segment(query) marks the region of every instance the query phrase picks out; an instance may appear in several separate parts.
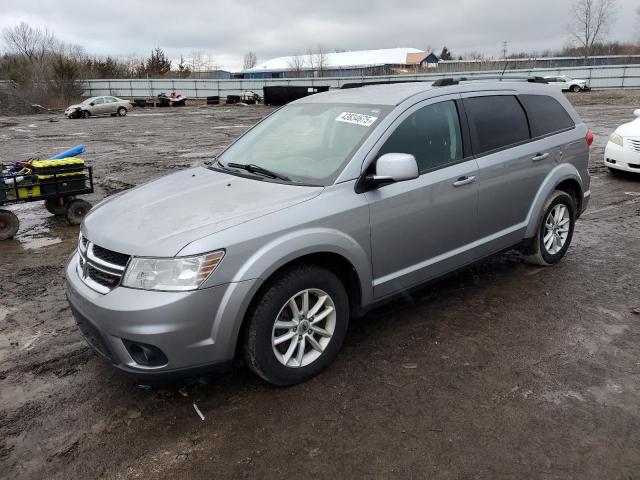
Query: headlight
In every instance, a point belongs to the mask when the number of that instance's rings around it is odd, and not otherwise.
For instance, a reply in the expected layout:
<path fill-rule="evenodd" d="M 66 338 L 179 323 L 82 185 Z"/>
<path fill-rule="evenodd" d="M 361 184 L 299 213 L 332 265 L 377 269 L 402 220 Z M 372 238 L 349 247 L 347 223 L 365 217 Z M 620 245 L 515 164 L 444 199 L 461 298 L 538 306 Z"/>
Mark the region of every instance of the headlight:
<path fill-rule="evenodd" d="M 609 141 L 620 146 L 623 146 L 623 137 L 618 134 L 614 132 L 609 137 Z"/>
<path fill-rule="evenodd" d="M 173 291 L 186 291 L 198 289 L 215 270 L 220 263 L 225 254 L 224 249 L 214 252 L 199 256 L 168 258 L 152 258 L 134 257 L 130 260 L 121 283 L 122 286 L 127 287 L 148 290 Z"/>

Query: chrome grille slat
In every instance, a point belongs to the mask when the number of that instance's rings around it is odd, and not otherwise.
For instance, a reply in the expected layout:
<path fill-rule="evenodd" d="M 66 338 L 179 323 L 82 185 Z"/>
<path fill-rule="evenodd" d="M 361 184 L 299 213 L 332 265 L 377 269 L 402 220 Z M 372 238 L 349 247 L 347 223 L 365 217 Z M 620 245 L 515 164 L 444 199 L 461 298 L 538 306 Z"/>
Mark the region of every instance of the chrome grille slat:
<path fill-rule="evenodd" d="M 78 261 L 77 270 L 80 277 L 87 286 L 96 291 L 103 294 L 109 293 L 112 289 L 118 286 L 126 268 L 130 256 L 116 252 L 111 251 L 95 245 L 85 237 L 81 235 L 78 247 Z"/>

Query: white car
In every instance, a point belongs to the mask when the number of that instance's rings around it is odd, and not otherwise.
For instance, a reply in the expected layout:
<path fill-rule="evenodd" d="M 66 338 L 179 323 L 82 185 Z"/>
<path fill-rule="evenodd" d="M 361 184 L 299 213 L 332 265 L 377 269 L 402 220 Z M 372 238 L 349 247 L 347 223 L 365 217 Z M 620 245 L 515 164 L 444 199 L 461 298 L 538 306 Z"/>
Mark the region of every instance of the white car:
<path fill-rule="evenodd" d="M 545 76 L 544 79 L 550 84 L 559 87 L 563 91 L 579 92 L 580 91 L 589 91 L 590 89 L 587 83 L 587 80 L 581 79 L 573 79 L 565 75 L 560 76 Z"/>
<path fill-rule="evenodd" d="M 90 116 L 111 114 L 110 115 L 125 116 L 132 107 L 131 102 L 112 96 L 101 96 L 97 97 L 92 97 L 85 100 L 79 104 L 69 106 L 65 111 L 65 115 L 69 118 L 89 118 Z"/>
<path fill-rule="evenodd" d="M 636 109 L 634 112 L 636 119 L 631 122 L 619 126 L 610 136 L 605 149 L 604 158 L 605 165 L 614 173 L 621 171 L 640 173 L 640 109 Z"/>

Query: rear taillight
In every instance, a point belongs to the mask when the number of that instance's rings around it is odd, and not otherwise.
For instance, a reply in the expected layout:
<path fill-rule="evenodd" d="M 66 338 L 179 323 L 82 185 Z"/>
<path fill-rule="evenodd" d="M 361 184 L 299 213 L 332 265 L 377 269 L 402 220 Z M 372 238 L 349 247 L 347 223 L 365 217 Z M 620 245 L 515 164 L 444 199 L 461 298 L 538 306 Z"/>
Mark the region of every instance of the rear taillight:
<path fill-rule="evenodd" d="M 586 134 L 585 136 L 585 140 L 588 146 L 590 147 L 592 144 L 594 140 L 594 136 L 592 132 L 592 131 L 589 130 Z"/>

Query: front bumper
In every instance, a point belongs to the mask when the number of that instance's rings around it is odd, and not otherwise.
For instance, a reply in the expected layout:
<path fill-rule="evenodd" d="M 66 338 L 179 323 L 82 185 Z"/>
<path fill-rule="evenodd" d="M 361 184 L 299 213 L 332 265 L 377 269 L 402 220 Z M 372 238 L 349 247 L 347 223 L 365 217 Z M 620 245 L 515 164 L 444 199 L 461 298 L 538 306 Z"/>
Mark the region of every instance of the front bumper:
<path fill-rule="evenodd" d="M 249 280 L 188 292 L 168 292 L 148 291 L 117 287 L 106 294 L 101 294 L 89 288 L 80 278 L 76 271 L 77 253 L 71 257 L 66 269 L 66 292 L 77 325 L 90 346 L 120 370 L 140 376 L 157 376 L 186 373 L 228 363 L 234 358 L 239 330 L 250 300 L 259 287 L 260 280 Z M 154 346 L 162 351 L 168 360 L 164 365 L 146 366 L 135 361 L 127 347 L 125 341 Z"/>
<path fill-rule="evenodd" d="M 625 138 L 624 143 L 625 143 L 624 147 L 609 141 L 605 147 L 604 162 L 607 167 L 629 172 L 640 173 L 640 152 L 634 151 L 631 147 L 627 145 L 628 140 Z"/>

